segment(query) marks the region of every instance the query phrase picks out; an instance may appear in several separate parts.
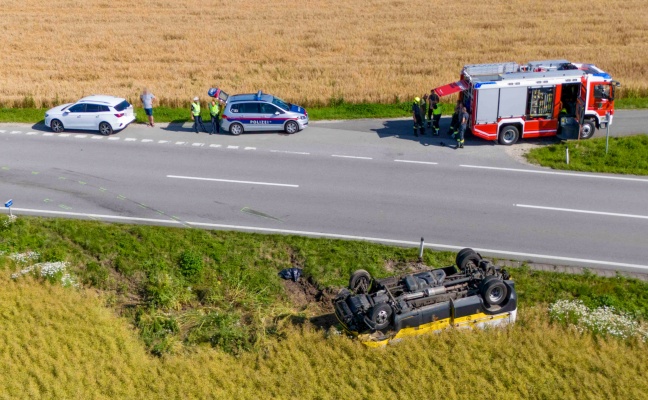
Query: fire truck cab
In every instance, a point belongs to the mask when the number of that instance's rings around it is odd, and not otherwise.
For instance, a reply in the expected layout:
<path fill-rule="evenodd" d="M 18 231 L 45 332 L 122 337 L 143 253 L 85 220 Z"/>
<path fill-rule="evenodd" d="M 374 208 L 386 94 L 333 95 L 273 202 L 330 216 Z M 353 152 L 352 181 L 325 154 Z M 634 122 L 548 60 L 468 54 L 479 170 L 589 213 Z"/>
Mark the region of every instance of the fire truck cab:
<path fill-rule="evenodd" d="M 527 138 L 558 135 L 565 139 L 586 139 L 592 137 L 596 129 L 604 128 L 613 121 L 615 88 L 621 85 L 612 79 L 610 75 L 592 64 L 572 63 L 566 60 L 531 61 L 526 66 L 511 62 L 506 63 L 465 65 L 462 71 L 460 81 L 437 88 L 437 93 L 441 96 L 458 92 L 461 103 L 467 108 L 470 118 L 468 126 L 474 135 L 487 140 L 497 140 L 504 145 L 512 145 L 522 138 Z"/>

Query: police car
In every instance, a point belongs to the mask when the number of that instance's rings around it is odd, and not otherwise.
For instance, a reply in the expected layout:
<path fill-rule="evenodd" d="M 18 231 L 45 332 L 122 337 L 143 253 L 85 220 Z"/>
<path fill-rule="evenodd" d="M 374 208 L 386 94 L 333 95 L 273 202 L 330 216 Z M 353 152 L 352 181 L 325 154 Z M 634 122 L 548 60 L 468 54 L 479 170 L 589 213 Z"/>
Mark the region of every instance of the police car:
<path fill-rule="evenodd" d="M 289 134 L 295 133 L 307 127 L 309 120 L 307 111 L 302 107 L 286 102 L 272 95 L 260 92 L 253 94 L 240 94 L 229 96 L 222 116 L 221 127 L 235 136 L 247 131 L 275 131 L 282 130 Z"/>

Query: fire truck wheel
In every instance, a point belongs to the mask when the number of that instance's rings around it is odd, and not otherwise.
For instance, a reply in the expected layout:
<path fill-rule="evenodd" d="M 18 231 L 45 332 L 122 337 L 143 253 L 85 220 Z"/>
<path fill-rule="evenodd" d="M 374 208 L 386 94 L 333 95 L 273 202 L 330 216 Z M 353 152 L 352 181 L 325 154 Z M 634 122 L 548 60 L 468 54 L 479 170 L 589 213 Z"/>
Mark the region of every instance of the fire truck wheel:
<path fill-rule="evenodd" d="M 464 256 L 465 254 L 474 253 L 476 252 L 473 249 L 469 248 L 464 248 L 457 253 L 455 261 L 455 264 L 458 266 L 460 262 L 460 258 Z"/>
<path fill-rule="evenodd" d="M 368 293 L 370 288 L 372 279 L 370 274 L 365 270 L 360 269 L 354 272 L 351 276 L 349 282 L 349 289 L 353 292 L 357 294 L 364 294 Z"/>
<path fill-rule="evenodd" d="M 471 253 L 467 253 L 461 256 L 462 257 L 457 257 L 457 266 L 460 270 L 469 269 L 474 269 L 478 268 L 481 257 L 478 253 L 473 252 Z"/>
<path fill-rule="evenodd" d="M 482 288 L 481 291 L 482 296 L 487 306 L 492 306 L 499 305 L 507 299 L 508 295 L 508 288 L 504 282 L 498 279 L 492 279 L 485 283 Z"/>
<path fill-rule="evenodd" d="M 390 305 L 386 303 L 382 303 L 374 306 L 371 310 L 370 315 L 370 321 L 374 324 L 374 330 L 382 330 L 388 327 L 390 324 L 392 313 L 392 309 Z"/>
<path fill-rule="evenodd" d="M 582 127 L 581 134 L 581 139 L 588 139 L 592 137 L 595 131 L 595 125 L 593 121 L 591 120 L 585 120 Z"/>
<path fill-rule="evenodd" d="M 517 142 L 519 135 L 519 131 L 517 127 L 512 125 L 509 125 L 502 128 L 499 135 L 499 143 L 503 145 L 511 145 Z"/>

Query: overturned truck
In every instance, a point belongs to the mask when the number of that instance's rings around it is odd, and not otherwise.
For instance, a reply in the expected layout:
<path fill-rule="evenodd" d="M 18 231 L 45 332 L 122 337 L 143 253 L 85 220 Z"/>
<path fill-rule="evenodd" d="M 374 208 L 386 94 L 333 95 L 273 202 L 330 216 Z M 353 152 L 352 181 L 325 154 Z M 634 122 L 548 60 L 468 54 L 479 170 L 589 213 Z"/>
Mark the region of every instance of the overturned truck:
<path fill-rule="evenodd" d="M 451 327 L 481 327 L 489 325 L 502 325 L 514 322 L 516 318 L 517 300 L 514 284 L 507 271 L 482 258 L 480 254 L 470 249 L 463 249 L 456 255 L 456 265 L 410 274 L 374 280 L 366 270 L 358 270 L 350 276 L 349 287 L 341 290 L 334 300 L 335 314 L 344 329 L 369 346 L 379 346 L 404 337 L 418 335 Z"/>

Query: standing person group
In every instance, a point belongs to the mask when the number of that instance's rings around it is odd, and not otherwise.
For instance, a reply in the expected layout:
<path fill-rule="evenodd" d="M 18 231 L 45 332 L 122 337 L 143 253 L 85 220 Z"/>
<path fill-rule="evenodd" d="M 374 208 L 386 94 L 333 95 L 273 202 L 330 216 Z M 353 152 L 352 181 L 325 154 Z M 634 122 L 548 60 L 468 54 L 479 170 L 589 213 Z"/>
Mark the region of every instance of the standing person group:
<path fill-rule="evenodd" d="M 209 133 L 210 135 L 220 133 L 220 115 L 222 103 L 222 100 L 213 98 L 208 105 L 209 112 L 212 126 L 212 130 Z M 198 97 L 194 97 L 193 101 L 191 105 L 191 117 L 194 123 L 192 127 L 196 133 L 200 133 L 198 131 L 199 126 L 204 132 L 208 132 L 207 131 L 202 120 L 200 103 Z"/>
<path fill-rule="evenodd" d="M 433 88 L 429 95 L 425 94 L 422 98 L 416 97 L 414 100 L 412 107 L 414 127 L 414 132 L 415 136 L 424 135 L 425 130 L 426 118 L 427 116 L 427 128 L 431 128 L 433 137 L 439 135 L 439 126 L 441 115 L 441 110 L 439 96 Z"/>

